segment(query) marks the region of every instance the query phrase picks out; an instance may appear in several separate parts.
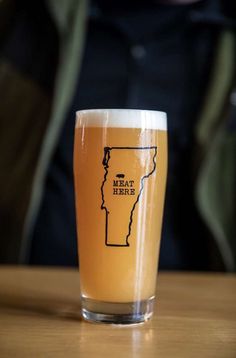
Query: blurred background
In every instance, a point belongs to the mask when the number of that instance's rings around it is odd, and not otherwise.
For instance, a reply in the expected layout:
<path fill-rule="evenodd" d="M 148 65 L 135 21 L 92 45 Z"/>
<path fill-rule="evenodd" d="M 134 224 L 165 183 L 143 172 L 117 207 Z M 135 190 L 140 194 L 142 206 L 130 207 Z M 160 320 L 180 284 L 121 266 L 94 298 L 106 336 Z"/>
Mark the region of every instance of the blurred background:
<path fill-rule="evenodd" d="M 73 181 L 73 136 L 76 110 L 96 108 L 128 108 L 158 110 L 168 112 L 169 166 L 159 269 L 187 270 L 236 271 L 236 95 L 235 78 L 236 56 L 236 2 L 227 0 L 144 0 L 93 0 L 60 0 L 34 1 L 0 0 L 0 263 L 74 266 L 78 264 L 77 253 Z"/>

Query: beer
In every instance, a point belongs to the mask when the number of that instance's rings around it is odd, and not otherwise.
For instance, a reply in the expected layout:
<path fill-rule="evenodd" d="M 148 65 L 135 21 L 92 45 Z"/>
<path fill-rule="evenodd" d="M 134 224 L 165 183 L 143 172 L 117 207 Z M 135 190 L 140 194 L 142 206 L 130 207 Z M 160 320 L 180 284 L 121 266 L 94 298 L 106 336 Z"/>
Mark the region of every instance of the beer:
<path fill-rule="evenodd" d="M 97 302 L 123 304 L 147 301 L 155 295 L 156 276 L 159 253 L 167 164 L 167 142 L 165 114 L 161 112 L 126 110 L 93 110 L 78 112 L 75 132 L 74 155 L 74 167 L 76 202 L 76 212 L 79 256 L 81 291 L 83 299 Z"/>

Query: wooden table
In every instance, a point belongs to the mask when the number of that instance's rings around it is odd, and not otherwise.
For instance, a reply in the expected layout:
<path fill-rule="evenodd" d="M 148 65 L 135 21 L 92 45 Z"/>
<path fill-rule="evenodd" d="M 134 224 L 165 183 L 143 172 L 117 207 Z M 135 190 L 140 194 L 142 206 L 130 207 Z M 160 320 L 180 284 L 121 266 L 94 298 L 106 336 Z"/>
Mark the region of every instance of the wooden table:
<path fill-rule="evenodd" d="M 158 279 L 156 312 L 153 319 L 147 323 L 140 325 L 125 327 L 101 324 L 93 324 L 85 322 L 80 318 L 79 287 L 79 275 L 76 270 L 68 269 L 51 269 L 1 266 L 0 271 L 0 357 L 22 357 L 26 358 L 45 357 L 76 357 L 85 358 L 94 357 L 99 358 L 134 357 L 157 358 L 174 357 L 189 358 L 193 357 L 236 358 L 236 276 L 220 274 L 166 273 L 160 273 Z"/>

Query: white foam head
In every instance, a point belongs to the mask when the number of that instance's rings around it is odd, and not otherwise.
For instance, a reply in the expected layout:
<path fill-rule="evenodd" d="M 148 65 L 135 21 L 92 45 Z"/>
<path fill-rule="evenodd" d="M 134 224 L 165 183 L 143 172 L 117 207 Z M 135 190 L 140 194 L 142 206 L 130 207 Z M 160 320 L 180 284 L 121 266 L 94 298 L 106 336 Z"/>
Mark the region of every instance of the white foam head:
<path fill-rule="evenodd" d="M 148 129 L 163 130 L 167 130 L 167 117 L 165 112 L 157 111 L 142 110 L 128 109 L 93 109 L 91 110 L 82 110 L 76 112 L 76 127 L 103 127 L 126 128 L 137 128 Z"/>

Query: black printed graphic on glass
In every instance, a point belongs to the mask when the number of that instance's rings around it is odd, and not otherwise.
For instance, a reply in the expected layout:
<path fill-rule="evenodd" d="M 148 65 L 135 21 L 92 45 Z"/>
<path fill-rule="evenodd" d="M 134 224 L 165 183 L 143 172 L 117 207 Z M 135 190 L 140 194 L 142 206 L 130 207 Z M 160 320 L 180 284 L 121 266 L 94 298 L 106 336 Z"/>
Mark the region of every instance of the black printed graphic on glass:
<path fill-rule="evenodd" d="M 105 246 L 129 247 L 131 243 L 129 241 L 132 230 L 134 212 L 144 189 L 145 181 L 155 172 L 156 168 L 157 146 L 151 146 L 149 147 L 104 147 L 103 167 L 105 171 L 103 181 L 101 187 L 102 202 L 101 209 L 105 211 Z M 128 167 L 123 163 L 131 163 Z"/>

